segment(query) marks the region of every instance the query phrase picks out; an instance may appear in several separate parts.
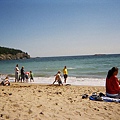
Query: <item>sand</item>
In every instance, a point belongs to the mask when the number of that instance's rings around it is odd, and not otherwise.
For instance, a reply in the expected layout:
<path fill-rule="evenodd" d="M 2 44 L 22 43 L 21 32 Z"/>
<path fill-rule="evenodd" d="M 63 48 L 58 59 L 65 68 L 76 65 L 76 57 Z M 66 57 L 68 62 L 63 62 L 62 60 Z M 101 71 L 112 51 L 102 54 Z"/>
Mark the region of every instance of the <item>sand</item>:
<path fill-rule="evenodd" d="M 36 84 L 22 83 L 12 83 L 11 86 L 0 86 L 0 120 L 118 120 L 120 116 L 120 103 L 110 102 L 96 101 L 92 101 L 88 99 L 90 98 L 84 99 L 82 99 L 82 95 L 86 93 L 90 96 L 93 92 L 101 92 L 105 93 L 105 89 L 104 87 L 86 86 L 59 86 L 53 85 L 55 86 L 47 85 Z"/>

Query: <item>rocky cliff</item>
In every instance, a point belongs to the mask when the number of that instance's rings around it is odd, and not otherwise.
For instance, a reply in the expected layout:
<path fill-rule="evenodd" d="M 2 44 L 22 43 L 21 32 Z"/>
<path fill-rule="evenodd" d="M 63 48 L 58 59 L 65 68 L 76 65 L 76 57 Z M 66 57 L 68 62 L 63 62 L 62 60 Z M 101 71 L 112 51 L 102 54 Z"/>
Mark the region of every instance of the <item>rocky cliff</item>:
<path fill-rule="evenodd" d="M 30 57 L 31 56 L 25 53 L 17 53 L 16 55 L 8 54 L 1 54 L 0 56 L 0 60 L 11 60 L 24 59 L 29 59 Z"/>
<path fill-rule="evenodd" d="M 24 59 L 29 59 L 30 58 L 30 54 L 29 56 L 28 53 L 23 52 L 23 51 L 9 48 L 1 47 L 0 48 L 0 60 L 11 60 Z"/>

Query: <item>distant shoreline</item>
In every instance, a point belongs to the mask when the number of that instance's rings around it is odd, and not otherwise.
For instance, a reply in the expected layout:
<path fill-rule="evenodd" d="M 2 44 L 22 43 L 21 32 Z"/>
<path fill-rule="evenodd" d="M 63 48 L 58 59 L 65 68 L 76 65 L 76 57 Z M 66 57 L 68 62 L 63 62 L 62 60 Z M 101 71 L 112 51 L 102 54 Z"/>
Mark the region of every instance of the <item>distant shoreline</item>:
<path fill-rule="evenodd" d="M 39 56 L 35 57 L 31 57 L 31 59 L 40 58 L 47 58 L 54 57 L 52 58 L 57 57 L 80 57 L 78 56 L 82 57 L 83 56 L 83 57 L 88 56 L 102 56 L 103 55 L 103 56 L 116 55 L 120 55 L 120 53 L 116 53 L 116 54 L 94 54 L 86 55 L 88 54 L 84 55 L 66 55 L 56 56 L 43 56 L 37 57 Z"/>

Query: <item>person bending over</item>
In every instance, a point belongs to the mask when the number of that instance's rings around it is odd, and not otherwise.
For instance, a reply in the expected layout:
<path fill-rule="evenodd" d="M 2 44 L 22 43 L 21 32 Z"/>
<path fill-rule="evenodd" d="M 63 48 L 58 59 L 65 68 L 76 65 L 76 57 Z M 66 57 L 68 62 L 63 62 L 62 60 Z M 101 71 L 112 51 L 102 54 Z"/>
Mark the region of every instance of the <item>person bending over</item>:
<path fill-rule="evenodd" d="M 63 85 L 62 83 L 61 76 L 60 72 L 61 73 L 59 70 L 58 72 L 55 76 L 55 82 L 54 80 L 53 84 L 56 82 L 58 82 L 59 85 Z"/>

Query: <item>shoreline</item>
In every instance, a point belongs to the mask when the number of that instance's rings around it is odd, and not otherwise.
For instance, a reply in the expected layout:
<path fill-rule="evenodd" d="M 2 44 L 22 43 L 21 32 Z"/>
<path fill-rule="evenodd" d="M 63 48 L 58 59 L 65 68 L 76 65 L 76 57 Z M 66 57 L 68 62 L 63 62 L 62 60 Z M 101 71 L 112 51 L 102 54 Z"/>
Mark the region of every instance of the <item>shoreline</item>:
<path fill-rule="evenodd" d="M 0 86 L 0 99 L 1 97 L 0 106 L 0 115 L 1 113 L 0 119 L 19 120 L 24 120 L 22 119 L 31 120 L 78 120 L 82 119 L 87 120 L 101 120 L 103 119 L 108 120 L 113 119 L 111 120 L 116 120 L 116 118 L 119 118 L 120 104 L 118 103 L 105 102 L 97 101 L 93 101 L 89 100 L 89 98 L 85 99 L 81 99 L 83 94 L 88 94 L 89 96 L 94 92 L 100 92 L 104 93 L 106 89 L 102 86 L 80 86 L 70 85 L 66 86 L 48 85 L 44 84 L 26 83 L 11 83 L 11 85 L 9 86 Z"/>
<path fill-rule="evenodd" d="M 105 86 L 105 79 L 101 78 L 103 79 L 95 78 L 80 78 L 72 77 L 68 77 L 66 85 L 67 84 L 76 85 L 80 86 L 78 85 L 82 85 L 85 86 L 83 85 L 87 86 L 85 85 L 90 86 Z M 34 82 L 30 82 L 30 80 L 28 80 L 29 82 L 27 83 L 33 83 L 37 84 L 35 83 L 40 84 L 52 84 L 55 78 L 54 76 L 50 77 L 34 77 Z M 14 79 L 16 78 L 12 77 L 9 77 L 10 82 L 14 82 L 15 80 Z M 1 76 L 1 80 L 0 81 L 5 78 L 6 75 L 2 75 L 4 76 Z M 62 76 L 62 81 L 64 84 L 64 79 Z M 55 84 L 57 84 L 56 82 Z"/>

